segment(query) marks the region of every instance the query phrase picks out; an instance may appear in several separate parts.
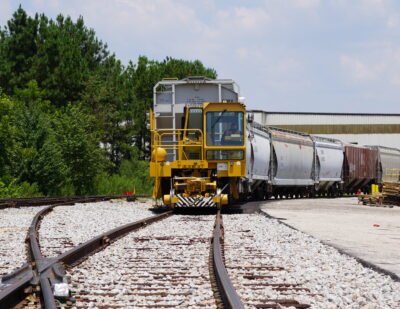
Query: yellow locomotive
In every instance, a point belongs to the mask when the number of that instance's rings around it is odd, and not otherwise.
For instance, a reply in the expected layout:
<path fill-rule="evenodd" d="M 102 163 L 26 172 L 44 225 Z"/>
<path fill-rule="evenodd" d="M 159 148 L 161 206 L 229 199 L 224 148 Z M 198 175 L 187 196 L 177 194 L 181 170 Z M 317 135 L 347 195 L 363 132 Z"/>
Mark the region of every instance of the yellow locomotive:
<path fill-rule="evenodd" d="M 156 84 L 154 88 L 154 108 L 150 111 L 151 151 L 150 176 L 154 178 L 153 198 L 158 206 L 164 205 L 172 208 L 177 207 L 220 207 L 228 204 L 234 199 L 239 199 L 239 179 L 246 175 L 246 110 L 244 104 L 239 102 L 239 88 L 233 80 L 213 80 L 202 77 L 189 77 L 183 80 L 165 79 Z"/>

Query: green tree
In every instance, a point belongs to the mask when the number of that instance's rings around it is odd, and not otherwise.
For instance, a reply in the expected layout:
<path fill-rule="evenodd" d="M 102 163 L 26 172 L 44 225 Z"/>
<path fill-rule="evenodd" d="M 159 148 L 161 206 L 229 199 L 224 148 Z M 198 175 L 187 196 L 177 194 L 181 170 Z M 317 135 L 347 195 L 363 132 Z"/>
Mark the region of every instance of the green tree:
<path fill-rule="evenodd" d="M 49 20 L 41 14 L 37 53 L 35 54 L 33 64 L 34 78 L 39 79 L 41 87 L 47 90 L 48 97 L 52 102 L 58 106 L 64 106 L 69 102 L 75 102 L 80 99 L 86 83 L 92 72 L 97 70 L 108 55 L 107 46 L 97 39 L 93 30 L 87 28 L 84 24 L 83 18 L 79 17 L 75 24 L 69 16 L 65 18 L 60 14 L 55 21 Z"/>
<path fill-rule="evenodd" d="M 205 67 L 199 60 L 191 61 L 168 57 L 162 61 L 155 61 L 141 55 L 136 63 L 130 62 L 126 67 L 113 55 L 109 54 L 107 46 L 96 37 L 94 30 L 86 28 L 82 16 L 74 22 L 71 18 L 59 14 L 55 20 L 47 18 L 44 14 L 31 17 L 20 6 L 4 28 L 0 28 L 0 88 L 0 139 L 0 194 L 13 196 L 27 194 L 37 195 L 41 192 L 46 195 L 65 194 L 88 194 L 101 187 L 103 193 L 110 184 L 115 192 L 134 186 L 147 191 L 152 186 L 148 176 L 148 164 L 139 160 L 148 157 L 149 133 L 146 127 L 146 113 L 153 105 L 153 86 L 161 79 L 167 77 L 183 78 L 187 76 L 199 75 L 216 78 L 215 70 Z M 99 181 L 103 175 L 108 175 L 107 181 Z"/>
<path fill-rule="evenodd" d="M 0 179 L 10 174 L 12 165 L 15 158 L 16 145 L 15 138 L 17 130 L 15 126 L 15 117 L 14 108 L 15 104 L 11 101 L 9 97 L 2 92 L 0 87 Z"/>
<path fill-rule="evenodd" d="M 50 104 L 47 100 L 43 100 L 44 92 L 39 89 L 36 81 L 30 81 L 25 89 L 18 89 L 15 97 L 18 103 L 15 109 L 17 114 L 15 121 L 17 128 L 16 140 L 18 144 L 18 160 L 15 162 L 14 175 L 21 182 L 25 181 L 31 183 L 37 182 L 37 174 L 33 167 L 40 151 L 45 143 L 51 130 L 50 121 L 51 117 L 48 113 Z"/>
<path fill-rule="evenodd" d="M 95 133 L 90 130 L 94 119 L 81 111 L 79 106 L 74 106 L 70 105 L 65 108 L 63 112 L 57 112 L 57 117 L 53 120 L 55 133 L 55 138 L 59 146 L 63 160 L 69 171 L 69 178 L 75 189 L 75 193 L 79 195 L 93 193 L 94 189 L 94 183 L 96 175 L 101 171 L 104 165 L 104 160 L 103 153 L 99 146 L 99 140 Z"/>
<path fill-rule="evenodd" d="M 64 187 L 71 183 L 69 178 L 70 172 L 68 167 L 64 161 L 62 155 L 62 150 L 59 143 L 57 142 L 54 134 L 50 134 L 46 140 L 42 148 L 38 150 L 36 157 L 32 164 L 32 169 L 34 173 L 36 182 L 41 192 L 47 195 L 62 195 Z"/>
<path fill-rule="evenodd" d="M 39 23 L 37 14 L 34 18 L 29 17 L 21 7 L 13 14 L 13 18 L 7 22 L 7 26 L 0 33 L 0 87 L 2 87 L 7 94 L 12 94 L 15 88 L 23 88 L 30 79 L 31 81 L 31 69 L 33 62 L 33 58 L 37 51 L 38 22 Z"/>
<path fill-rule="evenodd" d="M 109 57 L 104 63 L 98 72 L 92 75 L 87 84 L 84 92 L 82 96 L 82 102 L 90 114 L 96 115 L 96 123 L 95 130 L 100 133 L 102 143 L 105 147 L 107 156 L 111 164 L 110 165 L 112 171 L 116 171 L 122 159 L 131 159 L 130 153 L 133 149 L 133 138 L 135 133 L 133 124 L 135 96 L 133 86 L 129 79 L 126 71 L 120 62 L 113 57 Z"/>
<path fill-rule="evenodd" d="M 23 9 L 19 7 L 0 34 L 0 86 L 9 94 L 13 94 L 16 89 L 23 89 L 29 80 L 34 80 L 38 82 L 39 87 L 46 90 L 46 96 L 54 105 L 65 106 L 69 102 L 74 102 L 80 99 L 80 96 L 91 73 L 99 68 L 101 64 L 108 56 L 107 46 L 95 37 L 95 32 L 84 25 L 82 16 L 74 23 L 70 17 L 65 18 L 60 14 L 55 21 L 48 18 L 44 15 L 36 14 L 33 18 L 27 15 Z"/>

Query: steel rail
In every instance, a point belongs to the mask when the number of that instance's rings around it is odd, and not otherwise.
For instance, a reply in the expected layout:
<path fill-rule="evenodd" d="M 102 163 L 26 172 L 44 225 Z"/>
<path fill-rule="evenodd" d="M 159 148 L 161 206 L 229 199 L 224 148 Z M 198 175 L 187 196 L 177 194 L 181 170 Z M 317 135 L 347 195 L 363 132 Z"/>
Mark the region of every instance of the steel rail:
<path fill-rule="evenodd" d="M 1 281 L 2 285 L 6 285 L 5 288 L 0 291 L 0 308 L 12 308 L 22 301 L 26 295 L 26 289 L 37 284 L 37 274 L 34 270 L 42 263 L 43 257 L 41 254 L 38 242 L 37 231 L 38 225 L 41 219 L 55 207 L 57 206 L 74 204 L 75 203 L 69 200 L 69 201 L 62 203 L 50 205 L 38 212 L 33 219 L 29 228 L 26 241 L 28 245 L 28 249 L 30 257 L 31 265 L 27 264 L 18 269 L 12 273 L 3 277 Z M 86 201 L 92 201 L 95 199 L 91 198 L 90 199 L 86 199 Z"/>
<path fill-rule="evenodd" d="M 119 195 L 115 195 L 111 196 L 80 196 L 58 197 L 45 197 L 23 198 L 0 199 L 0 209 L 15 207 L 30 207 L 43 206 L 66 202 L 75 202 L 79 200 L 86 199 L 97 199 L 95 200 L 103 199 L 107 199 L 128 198 L 132 199 L 141 198 L 150 198 L 150 195 L 135 195 L 131 196 Z"/>
<path fill-rule="evenodd" d="M 143 227 L 147 225 L 166 218 L 172 215 L 173 211 L 171 210 L 166 212 L 144 219 L 115 228 L 98 236 L 97 236 L 86 242 L 60 255 L 56 259 L 56 261 L 65 265 L 70 266 L 74 265 L 88 255 L 100 249 L 102 249 L 109 245 L 112 242 L 128 233 Z"/>
<path fill-rule="evenodd" d="M 0 291 L 0 308 L 13 308 L 24 299 L 26 295 L 25 291 L 30 287 L 31 282 L 33 279 L 33 272 L 31 266 L 26 264 L 9 275 L 7 275 L 2 277 L 2 282 L 8 284 L 4 289 Z"/>
<path fill-rule="evenodd" d="M 37 235 L 34 231 L 33 226 L 38 224 L 39 220 L 47 213 L 57 205 L 52 205 L 47 207 L 37 214 L 33 220 L 28 238 L 32 241 L 34 247 L 31 252 L 34 262 L 33 264 L 35 271 L 30 267 L 25 266 L 25 269 L 22 268 L 18 271 L 21 272 L 20 278 L 13 278 L 12 274 L 2 278 L 8 280 L 7 284 L 10 284 L 6 288 L 0 291 L 0 308 L 10 308 L 23 301 L 26 295 L 25 291 L 27 287 L 40 284 L 41 288 L 41 296 L 43 307 L 47 309 L 51 308 L 53 309 L 57 308 L 55 299 L 53 293 L 52 285 L 56 282 L 62 282 L 65 275 L 64 266 L 71 266 L 76 264 L 81 261 L 89 255 L 103 249 L 114 241 L 130 232 L 160 220 L 164 219 L 173 214 L 173 212 L 169 211 L 158 215 L 121 226 L 99 235 L 86 242 L 71 249 L 54 258 L 44 258 L 38 248 Z"/>
<path fill-rule="evenodd" d="M 60 255 L 49 263 L 40 265 L 39 273 L 42 274 L 40 283 L 42 288 L 42 297 L 44 301 L 45 309 L 56 309 L 55 298 L 51 286 L 51 282 L 57 281 L 57 277 L 62 279 L 65 274 L 63 266 L 71 266 L 82 260 L 91 254 L 107 247 L 110 243 L 132 231 L 138 229 L 147 225 L 165 218 L 171 215 L 173 211 L 169 211 L 146 219 L 141 220 L 118 227 L 93 238 L 90 240 Z"/>
<path fill-rule="evenodd" d="M 213 235 L 212 240 L 212 254 L 213 270 L 215 279 L 222 303 L 225 307 L 223 308 L 244 309 L 243 303 L 236 291 L 230 279 L 224 264 L 222 249 L 223 229 L 223 223 L 221 214 L 219 209 L 218 211 L 214 227 Z"/>
<path fill-rule="evenodd" d="M 46 207 L 37 213 L 32 221 L 28 231 L 28 236 L 27 240 L 30 253 L 30 258 L 32 262 L 35 273 L 39 278 L 39 281 L 41 289 L 41 297 L 44 308 L 49 309 L 57 309 L 56 300 L 52 290 L 52 280 L 55 276 L 51 273 L 42 271 L 47 268 L 43 266 L 48 263 L 48 259 L 44 257 L 41 252 L 38 239 L 39 239 L 38 232 L 40 223 L 42 218 L 49 213 L 56 207 L 59 206 L 70 205 L 76 203 L 95 202 L 100 201 L 106 199 L 111 199 L 111 197 L 88 197 L 90 198 L 77 199 L 73 201 L 69 201 L 62 203 L 54 204 Z"/>

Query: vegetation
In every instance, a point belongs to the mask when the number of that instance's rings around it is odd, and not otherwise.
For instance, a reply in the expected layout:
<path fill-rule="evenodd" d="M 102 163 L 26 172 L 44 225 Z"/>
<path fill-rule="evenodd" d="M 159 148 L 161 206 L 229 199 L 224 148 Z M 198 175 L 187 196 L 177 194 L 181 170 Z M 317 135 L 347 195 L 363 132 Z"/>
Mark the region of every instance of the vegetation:
<path fill-rule="evenodd" d="M 119 194 L 125 191 L 132 191 L 134 187 L 138 193 L 149 193 L 153 184 L 148 176 L 149 134 L 146 128 L 146 112 L 152 106 L 152 88 L 155 83 L 165 77 L 183 78 L 192 75 L 200 75 L 216 78 L 216 73 L 213 69 L 207 68 L 198 60 L 190 61 L 168 58 L 162 61 L 153 61 L 144 56 L 125 66 L 108 51 L 108 47 L 96 37 L 94 30 L 86 28 L 82 17 L 75 22 L 70 18 L 59 15 L 54 21 L 43 15 L 30 16 L 20 7 L 4 27 L 0 27 L 0 197 L 46 196 L 52 195 Z"/>

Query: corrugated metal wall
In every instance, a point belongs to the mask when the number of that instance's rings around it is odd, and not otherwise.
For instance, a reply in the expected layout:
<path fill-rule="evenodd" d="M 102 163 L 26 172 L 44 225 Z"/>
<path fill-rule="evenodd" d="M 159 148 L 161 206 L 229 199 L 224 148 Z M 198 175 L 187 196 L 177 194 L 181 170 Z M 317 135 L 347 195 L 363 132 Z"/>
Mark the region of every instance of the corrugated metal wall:
<path fill-rule="evenodd" d="M 344 170 L 343 168 L 345 187 L 351 192 L 355 192 L 359 188 L 361 188 L 377 178 L 378 156 L 378 150 L 355 146 L 345 145 Z"/>
<path fill-rule="evenodd" d="M 342 125 L 347 124 L 351 125 L 358 124 L 366 125 L 377 124 L 395 124 L 400 125 L 400 115 L 384 115 L 362 114 L 358 115 L 352 114 L 338 114 L 298 113 L 272 113 L 257 111 L 254 112 L 255 117 L 255 121 L 273 126 L 276 125 L 323 125 L 330 124 L 334 125 L 337 124 Z"/>

